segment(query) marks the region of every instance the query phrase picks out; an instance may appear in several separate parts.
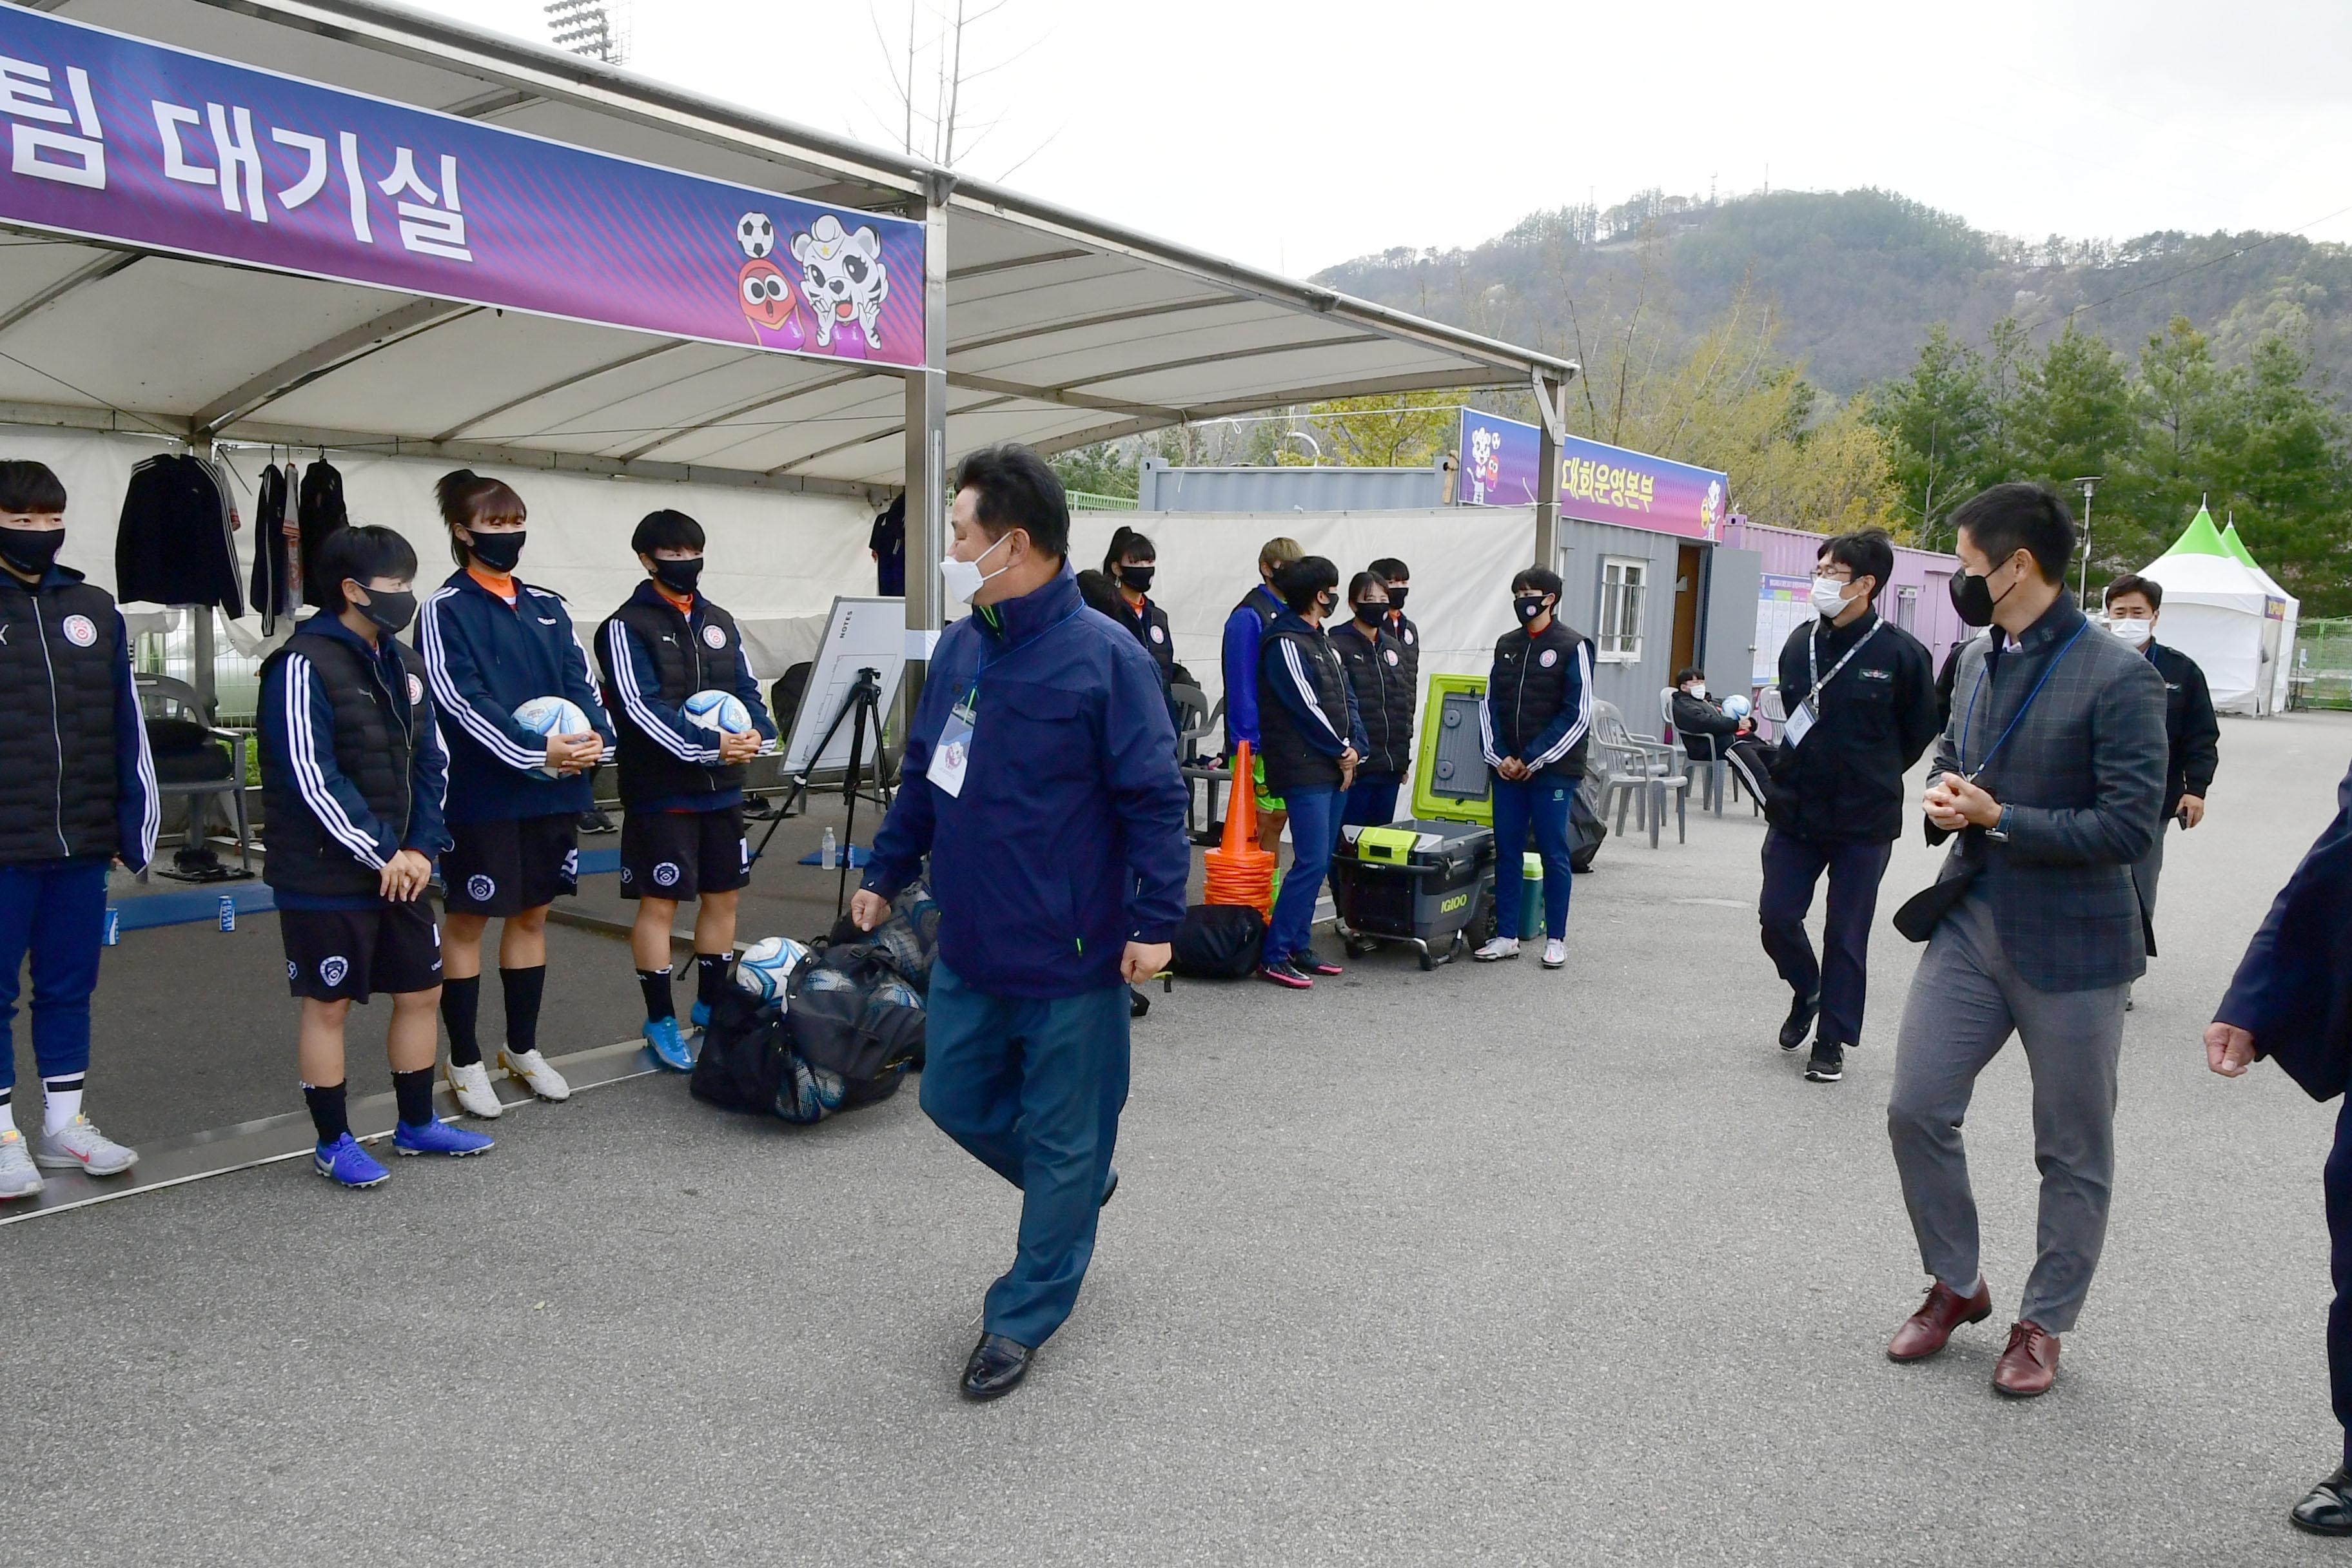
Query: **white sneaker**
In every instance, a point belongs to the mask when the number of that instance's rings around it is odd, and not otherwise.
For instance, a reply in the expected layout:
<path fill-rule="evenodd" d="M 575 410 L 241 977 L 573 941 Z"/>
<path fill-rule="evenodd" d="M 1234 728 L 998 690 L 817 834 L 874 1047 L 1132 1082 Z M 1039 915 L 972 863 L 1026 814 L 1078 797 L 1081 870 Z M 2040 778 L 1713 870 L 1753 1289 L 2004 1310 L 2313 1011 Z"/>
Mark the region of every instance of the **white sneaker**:
<path fill-rule="evenodd" d="M 22 1134 L 12 1127 L 0 1131 L 0 1200 L 20 1199 L 37 1195 L 44 1190 L 46 1184 L 31 1159 Z"/>
<path fill-rule="evenodd" d="M 542 1100 L 559 1102 L 568 1100 L 572 1092 L 565 1079 L 547 1062 L 541 1051 L 535 1048 L 522 1054 L 502 1049 L 499 1059 L 504 1069 Z"/>
<path fill-rule="evenodd" d="M 86 1116 L 77 1114 L 55 1134 L 44 1133 L 33 1142 L 33 1162 L 43 1169 L 79 1169 L 92 1176 L 114 1175 L 130 1170 L 139 1161 L 136 1152 L 106 1137 Z"/>
<path fill-rule="evenodd" d="M 487 1067 L 479 1060 L 462 1066 L 448 1064 L 445 1069 L 445 1079 L 453 1091 L 462 1112 L 481 1119 L 496 1119 L 503 1114 L 504 1106 L 491 1086 Z"/>
<path fill-rule="evenodd" d="M 1545 969 L 1558 969 L 1564 966 L 1566 960 L 1566 952 L 1564 941 L 1557 939 L 1548 940 L 1540 961 Z"/>
<path fill-rule="evenodd" d="M 1489 940 L 1472 953 L 1474 960 L 1480 962 L 1491 962 L 1519 957 L 1520 944 L 1518 939 L 1497 936 Z"/>

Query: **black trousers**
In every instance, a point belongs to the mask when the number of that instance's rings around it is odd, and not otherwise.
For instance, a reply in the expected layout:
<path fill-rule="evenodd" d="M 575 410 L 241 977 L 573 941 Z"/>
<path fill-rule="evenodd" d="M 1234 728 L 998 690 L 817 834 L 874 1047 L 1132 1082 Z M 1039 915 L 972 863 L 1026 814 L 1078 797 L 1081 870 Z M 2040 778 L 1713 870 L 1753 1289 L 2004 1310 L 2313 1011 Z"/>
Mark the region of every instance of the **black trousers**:
<path fill-rule="evenodd" d="M 2346 1464 L 2352 1467 L 2352 1097 L 2347 1097 L 2339 1114 L 2335 1142 L 2326 1165 L 2324 1187 L 2331 1245 L 2331 1271 L 2336 1292 L 2327 1321 L 2326 1344 L 2333 1410 L 2346 1428 Z"/>
<path fill-rule="evenodd" d="M 1759 906 L 1762 944 L 1782 978 L 1796 994 L 1822 996 L 1817 1038 L 1846 1046 L 1859 1045 L 1866 996 L 1868 941 L 1880 882 L 1891 857 L 1891 843 L 1863 840 L 1814 840 L 1770 829 L 1762 847 L 1763 877 Z M 1817 959 L 1804 925 L 1818 884 L 1825 869 L 1829 879 L 1823 951 Z"/>

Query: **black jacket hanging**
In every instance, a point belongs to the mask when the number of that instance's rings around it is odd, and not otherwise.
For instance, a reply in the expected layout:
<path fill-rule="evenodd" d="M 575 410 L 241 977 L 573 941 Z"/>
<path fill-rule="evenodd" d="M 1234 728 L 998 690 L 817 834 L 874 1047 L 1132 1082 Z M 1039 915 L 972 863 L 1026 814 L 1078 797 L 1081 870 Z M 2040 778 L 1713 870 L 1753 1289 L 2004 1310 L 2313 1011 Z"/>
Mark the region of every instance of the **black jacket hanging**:
<path fill-rule="evenodd" d="M 232 512 L 218 468 L 189 454 L 166 454 L 145 459 L 133 468 L 119 522 L 116 549 L 117 597 L 121 601 L 219 606 L 233 618 L 243 614 L 244 605 L 233 542 Z"/>
<path fill-rule="evenodd" d="M 258 480 L 256 505 L 256 523 L 250 587 L 250 602 L 261 619 L 264 637 L 274 635 L 278 617 L 290 616 L 299 604 L 284 529 L 287 515 L 288 482 L 285 471 L 273 464 L 265 468 Z"/>
<path fill-rule="evenodd" d="M 301 593 L 304 603 L 322 608 L 326 606 L 315 569 L 318 548 L 327 536 L 348 523 L 341 473 L 322 458 L 302 470 L 299 489 L 298 510 Z"/>

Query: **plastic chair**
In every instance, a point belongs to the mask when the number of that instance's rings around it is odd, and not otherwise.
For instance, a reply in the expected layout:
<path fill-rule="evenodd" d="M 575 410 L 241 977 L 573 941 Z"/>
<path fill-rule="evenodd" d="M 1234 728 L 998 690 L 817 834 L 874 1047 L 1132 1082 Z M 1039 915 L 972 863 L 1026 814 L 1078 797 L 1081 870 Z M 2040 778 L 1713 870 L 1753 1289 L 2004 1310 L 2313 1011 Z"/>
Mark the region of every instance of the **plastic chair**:
<path fill-rule="evenodd" d="M 1180 773 L 1187 786 L 1187 833 L 1197 843 L 1213 843 L 1220 818 L 1217 808 L 1217 788 L 1221 783 L 1230 788 L 1234 776 L 1232 768 L 1206 763 L 1180 761 Z M 1221 720 L 1224 707 L 1222 698 L 1212 710 L 1203 692 L 1195 687 L 1181 684 L 1171 686 L 1171 699 L 1176 708 L 1179 721 L 1179 759 L 1196 755 L 1198 740 L 1211 732 Z M 1196 784 L 1204 786 L 1202 826 L 1194 829 L 1192 816 Z"/>
<path fill-rule="evenodd" d="M 245 732 L 224 729 L 213 724 L 194 689 L 188 683 L 160 675 L 135 673 L 133 687 L 144 719 L 176 719 L 200 725 L 210 738 L 226 743 L 229 752 L 226 770 L 199 779 L 170 781 L 157 779 L 158 798 L 228 796 L 238 844 L 242 870 L 251 873 L 251 835 L 246 791 L 247 736 Z M 191 805 L 185 847 L 195 850 L 205 846 L 207 812 L 202 805 Z M 149 880 L 149 870 L 142 870 L 137 879 Z"/>
<path fill-rule="evenodd" d="M 1622 834 L 1628 804 L 1638 807 L 1637 826 L 1647 826 L 1653 848 L 1658 847 L 1667 794 L 1675 795 L 1679 842 L 1686 842 L 1686 809 L 1690 775 L 1678 747 L 1633 734 L 1625 725 L 1621 712 L 1612 703 L 1595 702 L 1592 723 L 1593 742 L 1607 756 L 1612 773 L 1611 792 L 1617 796 L 1617 831 Z"/>

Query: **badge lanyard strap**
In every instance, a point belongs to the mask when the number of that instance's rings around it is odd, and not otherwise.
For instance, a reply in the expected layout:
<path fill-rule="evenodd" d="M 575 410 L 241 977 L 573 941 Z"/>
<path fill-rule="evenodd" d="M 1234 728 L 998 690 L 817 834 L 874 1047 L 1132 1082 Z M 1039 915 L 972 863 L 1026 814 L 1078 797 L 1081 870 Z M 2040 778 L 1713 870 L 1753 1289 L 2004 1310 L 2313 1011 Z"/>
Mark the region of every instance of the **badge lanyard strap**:
<path fill-rule="evenodd" d="M 1958 756 L 1963 777 L 1971 782 L 1988 767 L 2031 707 L 2059 664 L 2089 627 L 2086 619 L 2065 645 L 2051 658 L 2023 702 L 1973 772 L 1968 770 L 1966 764 L 1968 735 L 1972 723 L 1973 711 L 1986 677 L 1986 670 L 1980 666 L 1979 678 L 1972 687 L 1969 707 L 1965 712 Z"/>
<path fill-rule="evenodd" d="M 1808 639 L 1809 675 L 1811 683 L 1805 701 L 1819 710 L 1821 690 L 1828 680 L 1832 680 L 1844 667 L 1885 626 L 1885 622 L 1881 618 L 1834 665 L 1827 677 L 1820 676 L 1818 663 L 1818 633 Z"/>

